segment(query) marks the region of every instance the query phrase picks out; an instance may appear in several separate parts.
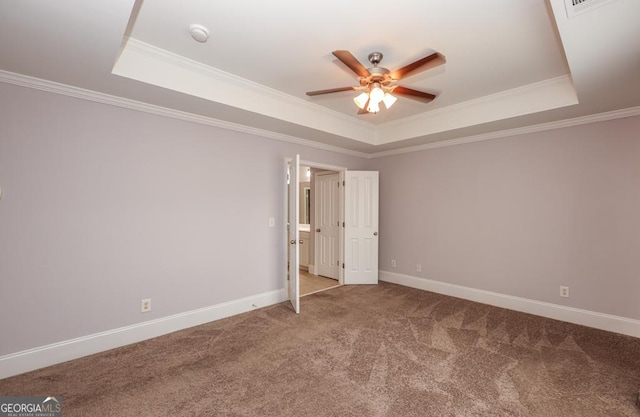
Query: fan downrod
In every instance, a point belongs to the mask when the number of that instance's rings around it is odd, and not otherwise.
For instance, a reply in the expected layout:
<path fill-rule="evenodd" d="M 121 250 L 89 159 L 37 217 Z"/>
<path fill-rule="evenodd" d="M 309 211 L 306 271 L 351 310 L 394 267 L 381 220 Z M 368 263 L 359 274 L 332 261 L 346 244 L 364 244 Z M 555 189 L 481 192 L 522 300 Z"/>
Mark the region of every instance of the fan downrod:
<path fill-rule="evenodd" d="M 379 52 L 373 52 L 369 54 L 368 57 L 369 62 L 374 65 L 374 67 L 378 65 L 382 60 L 383 58 L 383 54 Z"/>

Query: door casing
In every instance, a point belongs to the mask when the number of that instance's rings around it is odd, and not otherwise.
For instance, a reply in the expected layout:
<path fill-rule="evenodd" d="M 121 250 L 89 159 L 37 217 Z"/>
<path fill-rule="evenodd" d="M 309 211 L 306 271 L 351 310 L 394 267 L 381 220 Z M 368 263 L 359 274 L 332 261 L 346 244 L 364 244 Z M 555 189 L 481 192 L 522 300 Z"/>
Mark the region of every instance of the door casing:
<path fill-rule="evenodd" d="M 345 187 L 344 187 L 347 168 L 328 164 L 305 160 L 299 160 L 299 164 L 319 169 L 338 172 L 340 185 L 341 184 L 339 196 L 339 217 L 341 222 L 345 222 Z M 285 282 L 285 288 L 288 288 L 287 277 L 289 245 L 289 232 L 287 226 L 289 216 L 288 209 L 289 211 L 288 192 L 285 192 L 283 205 L 286 209 L 283 212 L 283 224 L 284 229 L 283 233 L 286 237 L 285 241 L 284 262 L 283 261 L 284 269 L 283 274 Z M 341 285 L 345 284 L 345 275 L 343 265 L 345 261 L 345 228 L 340 226 L 339 235 L 339 256 L 341 265 L 339 269 L 339 276 L 338 280 Z M 288 164 L 292 162 L 294 158 L 285 158 L 285 180 L 287 176 L 287 170 Z M 376 224 L 376 231 L 378 226 Z"/>

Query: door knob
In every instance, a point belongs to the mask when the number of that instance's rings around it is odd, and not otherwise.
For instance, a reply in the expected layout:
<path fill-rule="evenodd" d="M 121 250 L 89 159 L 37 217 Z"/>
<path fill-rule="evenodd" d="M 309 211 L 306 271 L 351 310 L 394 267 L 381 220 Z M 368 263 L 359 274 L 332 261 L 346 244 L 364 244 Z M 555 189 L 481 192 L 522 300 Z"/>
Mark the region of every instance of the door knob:
<path fill-rule="evenodd" d="M 321 230 L 319 227 L 317 230 L 316 228 L 316 232 L 319 232 L 317 233 L 321 232 Z"/>
<path fill-rule="evenodd" d="M 299 243 L 302 244 L 303 244 L 303 240 L 299 240 Z"/>
<path fill-rule="evenodd" d="M 378 232 L 374 232 L 373 235 L 376 236 L 378 235 Z"/>
<path fill-rule="evenodd" d="M 295 240 L 291 240 L 290 243 L 290 244 L 294 245 L 292 244 L 296 244 L 296 241 Z"/>

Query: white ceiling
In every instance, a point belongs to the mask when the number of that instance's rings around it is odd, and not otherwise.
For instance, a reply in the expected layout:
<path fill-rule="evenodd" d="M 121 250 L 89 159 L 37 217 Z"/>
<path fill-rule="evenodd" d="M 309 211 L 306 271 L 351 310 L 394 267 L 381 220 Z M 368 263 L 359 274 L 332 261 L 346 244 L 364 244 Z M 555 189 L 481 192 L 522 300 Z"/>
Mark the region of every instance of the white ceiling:
<path fill-rule="evenodd" d="M 365 153 L 381 153 L 407 147 L 504 131 L 640 106 L 640 3 L 636 0 L 611 0 L 573 18 L 568 19 L 563 0 L 502 0 L 457 2 L 438 0 L 383 2 L 379 0 L 303 2 L 291 0 L 264 1 L 140 0 L 66 0 L 54 2 L 24 0 L 0 3 L 0 70 L 43 79 L 209 118 L 235 126 L 243 126 L 271 137 L 296 138 Z M 406 78 L 398 84 L 439 95 L 432 103 L 425 104 L 401 97 L 393 108 L 371 115 L 357 115 L 352 91 L 308 98 L 306 91 L 357 85 L 356 76 L 330 54 L 335 49 L 348 49 L 365 65 L 369 52 L 378 51 L 385 55 L 381 65 L 393 70 L 437 50 L 447 58 L 447 64 Z M 192 22 L 206 26 L 212 35 L 207 43 L 194 42 L 187 30 Z"/>

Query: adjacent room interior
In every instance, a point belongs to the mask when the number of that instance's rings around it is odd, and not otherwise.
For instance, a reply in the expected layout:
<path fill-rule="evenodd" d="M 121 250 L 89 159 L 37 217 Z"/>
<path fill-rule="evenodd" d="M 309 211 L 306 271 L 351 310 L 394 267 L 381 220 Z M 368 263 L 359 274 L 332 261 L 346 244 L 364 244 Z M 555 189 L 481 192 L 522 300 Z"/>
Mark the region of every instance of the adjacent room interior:
<path fill-rule="evenodd" d="M 300 296 L 316 293 L 340 285 L 338 272 L 339 266 L 338 228 L 339 214 L 338 185 L 339 177 L 338 172 L 322 170 L 303 165 L 300 167 L 299 186 L 299 221 L 300 225 L 299 242 Z"/>
<path fill-rule="evenodd" d="M 475 2 L 367 2 L 219 2 L 140 0 L 47 2 L 24 0 L 0 5 L 0 396 L 60 395 L 66 416 L 88 415 L 98 407 L 103 415 L 161 415 L 167 413 L 190 415 L 608 415 L 639 416 L 640 360 L 640 134 L 640 3 L 636 0 L 543 0 Z"/>

